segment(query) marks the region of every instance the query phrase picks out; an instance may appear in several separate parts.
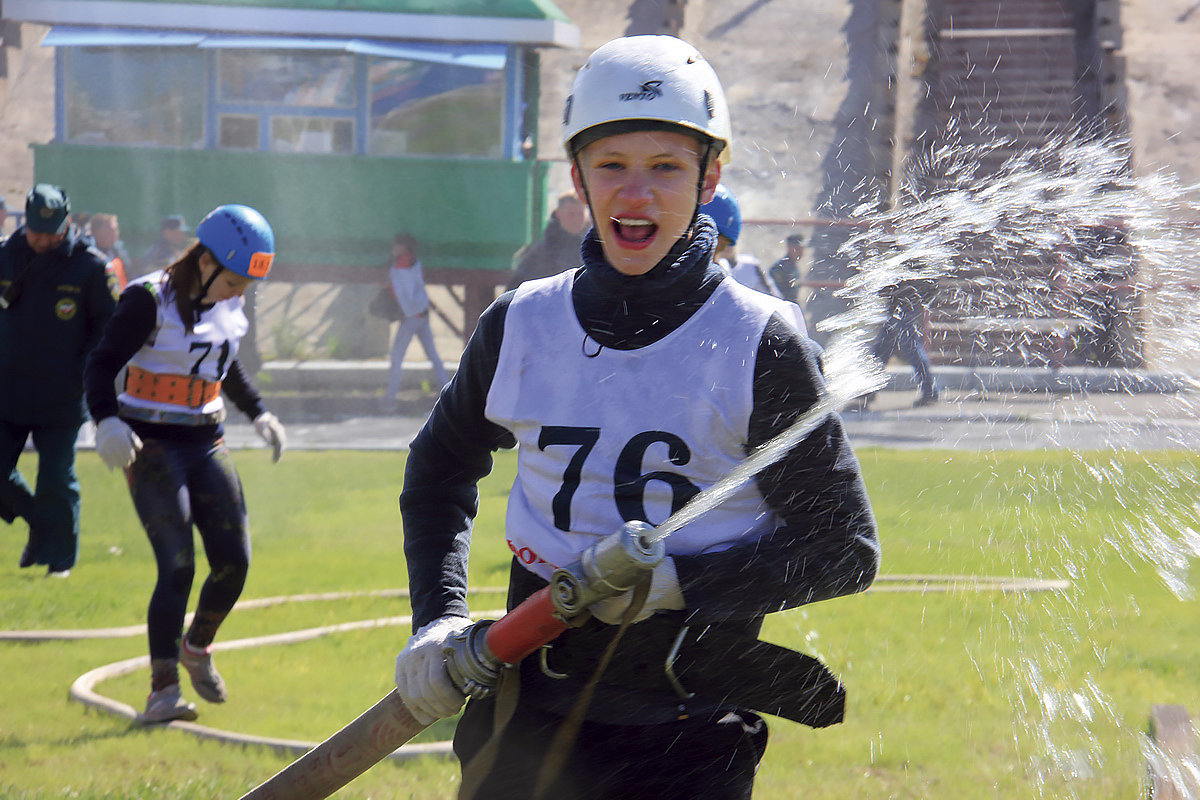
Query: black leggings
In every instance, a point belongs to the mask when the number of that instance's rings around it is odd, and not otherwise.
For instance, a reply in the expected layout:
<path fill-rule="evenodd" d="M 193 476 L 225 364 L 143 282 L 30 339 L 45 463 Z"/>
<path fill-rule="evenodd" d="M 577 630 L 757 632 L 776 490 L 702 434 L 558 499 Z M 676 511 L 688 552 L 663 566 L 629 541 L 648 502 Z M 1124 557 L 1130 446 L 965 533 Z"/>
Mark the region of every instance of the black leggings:
<path fill-rule="evenodd" d="M 223 439 L 201 443 L 146 439 L 142 450 L 127 472 L 133 503 L 151 543 L 159 571 L 147 615 L 151 659 L 177 658 L 195 567 L 193 524 L 199 533 L 211 570 L 200 592 L 195 616 L 188 634 L 189 643 L 200 649 L 209 645 L 242 592 L 250 563 L 250 544 L 245 503 L 241 483 Z"/>

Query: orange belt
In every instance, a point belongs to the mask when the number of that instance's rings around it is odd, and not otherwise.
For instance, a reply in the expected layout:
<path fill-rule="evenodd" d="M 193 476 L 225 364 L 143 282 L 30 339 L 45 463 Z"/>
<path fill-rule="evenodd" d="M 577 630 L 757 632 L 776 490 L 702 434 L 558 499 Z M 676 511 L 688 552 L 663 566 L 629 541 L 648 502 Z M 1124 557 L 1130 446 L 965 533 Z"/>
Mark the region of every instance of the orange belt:
<path fill-rule="evenodd" d="M 221 381 L 208 381 L 196 376 L 155 373 L 129 364 L 125 382 L 125 391 L 130 395 L 140 399 L 192 408 L 199 408 L 220 396 Z"/>

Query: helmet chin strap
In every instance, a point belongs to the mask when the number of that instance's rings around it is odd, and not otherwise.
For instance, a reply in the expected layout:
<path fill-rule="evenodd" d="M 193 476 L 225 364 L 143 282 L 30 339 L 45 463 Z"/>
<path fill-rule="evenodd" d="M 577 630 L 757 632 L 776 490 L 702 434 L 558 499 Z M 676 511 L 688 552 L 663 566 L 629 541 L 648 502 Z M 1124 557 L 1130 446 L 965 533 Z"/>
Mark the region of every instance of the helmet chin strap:
<path fill-rule="evenodd" d="M 225 268 L 218 263 L 215 268 L 207 280 L 202 286 L 199 296 L 193 302 L 193 308 L 194 320 L 197 324 L 200 320 L 202 303 L 212 285 L 217 277 Z"/>
<path fill-rule="evenodd" d="M 710 142 L 707 144 L 700 160 L 700 171 L 697 182 L 696 191 L 696 204 L 693 212 L 692 219 L 685 234 L 688 235 L 693 230 L 698 218 L 703 203 L 702 199 L 707 168 L 711 162 L 713 155 L 714 145 Z"/>

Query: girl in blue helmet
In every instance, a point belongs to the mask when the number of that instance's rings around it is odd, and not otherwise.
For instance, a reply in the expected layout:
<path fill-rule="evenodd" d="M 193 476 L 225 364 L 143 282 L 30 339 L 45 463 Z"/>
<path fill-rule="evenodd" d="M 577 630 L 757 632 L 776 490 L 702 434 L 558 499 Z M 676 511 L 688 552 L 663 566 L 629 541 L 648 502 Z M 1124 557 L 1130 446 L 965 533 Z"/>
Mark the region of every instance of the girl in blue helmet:
<path fill-rule="evenodd" d="M 210 212 L 197 227 L 197 241 L 172 265 L 134 280 L 124 291 L 98 345 L 87 361 L 85 381 L 89 411 L 97 423 L 96 448 L 105 465 L 125 471 L 136 511 L 148 535 L 157 562 L 158 578 L 147 610 L 152 687 L 140 721 L 145 724 L 197 718 L 196 706 L 181 696 L 178 666 L 183 664 L 198 695 L 211 703 L 225 702 L 226 688 L 212 661 L 211 645 L 221 624 L 240 596 L 251 560 L 246 508 L 240 480 L 223 437 L 226 397 L 251 419 L 278 461 L 285 444 L 284 426 L 266 408 L 238 359 L 239 342 L 247 330 L 243 294 L 252 283 L 266 278 L 274 257 L 274 235 L 268 221 L 255 209 L 242 205 L 223 205 Z M 193 527 L 199 532 L 210 566 L 190 628 L 182 631 L 194 572 Z M 119 396 L 114 387 L 119 371 L 128 367 Z"/>

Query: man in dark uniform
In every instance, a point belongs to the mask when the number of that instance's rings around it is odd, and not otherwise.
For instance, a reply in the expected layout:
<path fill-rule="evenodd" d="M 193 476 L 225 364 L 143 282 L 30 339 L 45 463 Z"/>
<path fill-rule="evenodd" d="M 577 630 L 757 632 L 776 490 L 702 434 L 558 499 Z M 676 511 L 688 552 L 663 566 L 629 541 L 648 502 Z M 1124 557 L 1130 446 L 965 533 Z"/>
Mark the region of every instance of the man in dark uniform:
<path fill-rule="evenodd" d="M 0 245 L 0 386 L 0 515 L 8 523 L 21 516 L 29 523 L 29 537 L 19 566 L 47 565 L 47 575 L 66 577 L 77 560 L 81 492 L 74 467 L 76 438 L 85 417 L 82 376 L 86 356 L 96 343 L 115 306 L 118 285 L 105 259 L 69 221 L 70 201 L 61 187 L 39 183 L 26 195 L 25 224 Z M 16 467 L 21 453 L 30 435 L 39 456 L 36 489 L 32 491 Z"/>

